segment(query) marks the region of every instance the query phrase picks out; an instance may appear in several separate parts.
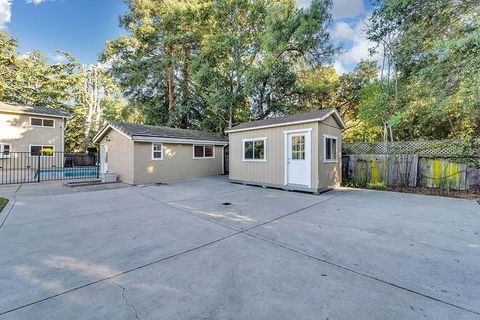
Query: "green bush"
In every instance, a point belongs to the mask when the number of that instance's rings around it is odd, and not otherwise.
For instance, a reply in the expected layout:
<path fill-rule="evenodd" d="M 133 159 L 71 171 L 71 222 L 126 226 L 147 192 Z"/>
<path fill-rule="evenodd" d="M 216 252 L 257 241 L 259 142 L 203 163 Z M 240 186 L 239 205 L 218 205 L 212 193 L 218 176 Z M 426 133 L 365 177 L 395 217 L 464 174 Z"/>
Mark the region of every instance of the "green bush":
<path fill-rule="evenodd" d="M 384 183 L 382 182 L 370 182 L 372 183 L 367 183 L 367 187 L 368 189 L 381 190 L 386 190 L 386 187 Z"/>
<path fill-rule="evenodd" d="M 345 177 L 342 181 L 342 186 L 348 187 L 359 188 L 364 188 L 367 186 L 365 181 L 361 180 L 346 178 Z"/>

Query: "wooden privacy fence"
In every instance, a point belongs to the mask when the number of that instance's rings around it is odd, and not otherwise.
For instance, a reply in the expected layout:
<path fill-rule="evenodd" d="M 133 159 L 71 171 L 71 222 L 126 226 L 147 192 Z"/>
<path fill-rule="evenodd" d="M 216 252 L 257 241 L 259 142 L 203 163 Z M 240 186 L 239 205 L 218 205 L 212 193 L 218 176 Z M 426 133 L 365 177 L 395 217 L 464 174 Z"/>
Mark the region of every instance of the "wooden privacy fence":
<path fill-rule="evenodd" d="M 472 190 L 480 188 L 480 171 L 472 162 L 472 157 L 463 159 L 457 155 L 454 156 L 455 146 L 444 141 L 407 141 L 405 142 L 371 143 L 345 143 L 343 150 L 344 154 L 342 159 L 343 169 L 343 178 L 353 179 L 361 183 L 382 183 L 388 186 L 399 186 L 440 188 L 450 190 Z"/>

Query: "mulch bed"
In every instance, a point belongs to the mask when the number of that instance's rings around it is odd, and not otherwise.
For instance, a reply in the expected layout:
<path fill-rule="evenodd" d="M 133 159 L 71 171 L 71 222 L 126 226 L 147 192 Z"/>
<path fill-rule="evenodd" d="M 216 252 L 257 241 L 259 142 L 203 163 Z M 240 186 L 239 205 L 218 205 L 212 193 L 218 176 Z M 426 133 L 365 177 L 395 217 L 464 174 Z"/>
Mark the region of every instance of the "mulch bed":
<path fill-rule="evenodd" d="M 467 199 L 480 201 L 480 190 L 472 191 L 457 191 L 453 190 L 449 191 L 438 189 L 419 187 L 415 188 L 401 187 L 389 187 L 388 190 L 391 191 L 407 193 L 413 193 L 417 194 L 437 196 L 457 198 Z"/>

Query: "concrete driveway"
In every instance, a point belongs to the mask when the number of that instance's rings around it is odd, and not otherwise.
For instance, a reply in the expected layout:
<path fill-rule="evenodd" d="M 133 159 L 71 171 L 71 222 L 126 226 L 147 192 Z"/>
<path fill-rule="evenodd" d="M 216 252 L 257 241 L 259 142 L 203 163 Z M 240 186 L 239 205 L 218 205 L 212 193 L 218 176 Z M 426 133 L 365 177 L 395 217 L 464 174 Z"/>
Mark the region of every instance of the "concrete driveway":
<path fill-rule="evenodd" d="M 319 196 L 232 184 L 224 177 L 213 177 L 154 186 L 113 185 L 106 191 L 98 187 L 75 190 L 53 183 L 0 187 L 0 194 L 12 197 L 11 203 L 0 216 L 0 281 L 0 319 L 332 319 L 480 319 L 480 205 L 472 201 L 363 190 L 335 190 Z"/>

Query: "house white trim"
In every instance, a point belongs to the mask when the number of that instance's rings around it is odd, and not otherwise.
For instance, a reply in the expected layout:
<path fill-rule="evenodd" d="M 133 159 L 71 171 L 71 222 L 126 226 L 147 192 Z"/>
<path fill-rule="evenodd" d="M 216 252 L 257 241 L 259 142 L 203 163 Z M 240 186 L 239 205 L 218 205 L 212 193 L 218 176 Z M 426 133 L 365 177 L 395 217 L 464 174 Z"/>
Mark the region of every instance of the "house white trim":
<path fill-rule="evenodd" d="M 10 143 L 4 143 L 0 142 L 0 159 L 9 158 L 11 157 L 12 148 L 12 144 Z M 7 144 L 9 146 L 9 150 L 7 155 L 4 155 L 4 149 Z"/>
<path fill-rule="evenodd" d="M 157 137 L 153 136 L 133 135 L 131 136 L 120 130 L 111 124 L 107 124 L 94 138 L 93 143 L 99 143 L 109 129 L 113 129 L 128 139 L 137 142 L 146 142 L 167 143 L 186 144 L 209 145 L 224 146 L 228 145 L 228 141 L 214 140 L 199 140 L 189 139 L 171 138 Z"/>
<path fill-rule="evenodd" d="M 95 143 L 99 143 L 101 138 L 105 135 L 108 130 L 108 129 L 112 129 L 123 135 L 125 137 L 130 140 L 132 140 L 132 137 L 113 126 L 109 124 L 107 124 L 94 138 L 93 142 Z"/>
<path fill-rule="evenodd" d="M 267 162 L 267 137 L 255 137 L 253 138 L 248 138 L 242 139 L 242 161 L 245 162 Z M 257 141 L 263 141 L 264 143 L 264 159 L 245 159 L 245 142 L 254 142 Z"/>
<path fill-rule="evenodd" d="M 215 145 L 211 144 L 193 144 L 192 147 L 192 159 L 197 160 L 215 159 Z M 196 157 L 195 154 L 195 148 L 196 146 L 200 146 L 203 147 L 203 152 L 204 156 L 202 157 Z M 205 147 L 212 147 L 212 156 L 210 157 L 205 157 Z"/>
<path fill-rule="evenodd" d="M 339 161 L 338 158 L 338 142 L 339 140 L 337 136 L 330 135 L 324 134 L 323 137 L 323 146 L 324 144 L 323 153 L 324 153 L 323 158 L 323 162 L 326 163 L 336 163 Z M 326 140 L 327 138 L 336 140 L 335 149 L 335 159 L 326 159 L 327 152 L 326 145 Z"/>
<path fill-rule="evenodd" d="M 164 158 L 164 150 L 163 143 L 158 143 L 152 142 L 151 145 L 151 157 L 152 161 L 163 160 Z M 156 145 L 160 145 L 161 150 L 161 157 L 159 158 L 155 158 L 154 153 L 159 151 L 157 150 L 155 150 L 154 147 Z"/>
<path fill-rule="evenodd" d="M 304 120 L 279 123 L 277 123 L 268 125 L 252 127 L 247 128 L 237 129 L 226 130 L 225 133 L 239 132 L 259 129 L 276 127 L 283 126 L 313 122 L 320 122 L 328 118 L 329 116 L 334 115 L 337 120 L 341 125 L 343 129 L 347 128 L 346 124 L 345 124 L 340 115 L 336 109 L 334 109 L 329 112 L 323 116 L 319 118 L 315 118 Z"/>
<path fill-rule="evenodd" d="M 313 164 L 312 157 L 312 128 L 304 128 L 306 129 L 287 130 L 283 131 L 284 135 L 284 185 L 287 186 L 288 184 L 288 154 L 289 150 L 288 145 L 288 135 L 294 133 L 306 133 L 306 142 L 308 141 L 308 152 L 305 157 L 310 163 L 308 173 L 309 179 L 308 188 L 312 188 L 312 168 Z M 305 145 L 305 151 L 307 151 L 307 145 Z"/>
<path fill-rule="evenodd" d="M 29 144 L 29 145 L 28 151 L 29 157 L 32 157 L 31 146 L 39 146 L 43 148 L 44 147 L 52 147 L 52 154 L 51 156 L 47 155 L 42 155 L 39 157 L 55 157 L 55 147 L 56 146 L 47 144 L 43 144 L 39 143 L 41 144 Z M 37 157 L 38 156 L 33 156 L 33 157 Z"/>
<path fill-rule="evenodd" d="M 226 146 L 222 146 L 222 157 L 221 161 L 222 165 L 222 175 L 225 174 L 225 149 L 224 151 L 225 147 Z"/>
<path fill-rule="evenodd" d="M 64 119 L 69 119 L 73 117 L 71 116 L 57 115 L 41 113 L 32 112 L 15 110 L 10 110 L 0 109 L 0 113 L 19 114 L 23 114 L 36 116 L 43 117 L 48 117 Z"/>
<path fill-rule="evenodd" d="M 226 145 L 229 143 L 226 141 L 221 141 L 199 140 L 186 139 L 170 138 L 155 137 L 143 136 L 135 136 L 135 134 L 132 138 L 133 141 L 138 142 L 154 142 L 165 143 L 182 144 L 186 144 L 209 145 L 219 145 L 221 146 Z"/>
<path fill-rule="evenodd" d="M 36 116 L 30 116 L 29 119 L 29 124 L 31 127 L 48 128 L 54 129 L 56 126 L 56 121 L 57 120 L 44 117 Z M 32 123 L 32 119 L 38 119 L 42 120 L 42 125 L 33 125 Z M 47 126 L 43 125 L 43 121 L 45 120 L 49 120 L 53 121 L 53 126 Z"/>

